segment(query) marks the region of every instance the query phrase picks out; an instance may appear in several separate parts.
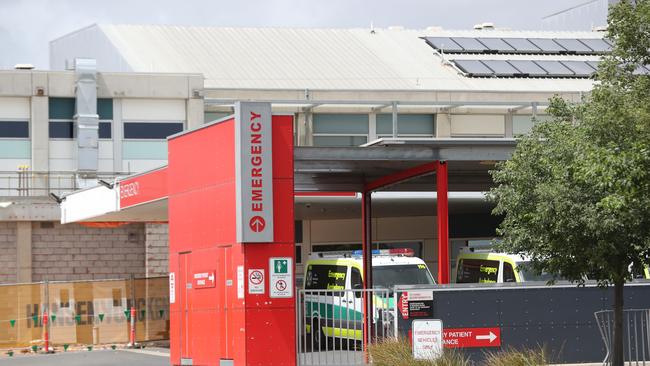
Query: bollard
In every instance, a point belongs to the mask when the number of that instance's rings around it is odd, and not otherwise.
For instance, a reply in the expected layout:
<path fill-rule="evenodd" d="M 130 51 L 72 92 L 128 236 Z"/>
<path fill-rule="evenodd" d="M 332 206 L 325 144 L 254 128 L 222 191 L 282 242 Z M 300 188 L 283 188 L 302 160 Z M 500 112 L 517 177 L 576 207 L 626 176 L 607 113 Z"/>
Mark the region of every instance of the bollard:
<path fill-rule="evenodd" d="M 129 346 L 134 348 L 135 346 L 135 324 L 136 310 L 134 306 L 132 306 L 131 309 L 131 317 L 130 322 L 131 326 L 130 333 L 130 342 Z"/>
<path fill-rule="evenodd" d="M 44 343 L 45 353 L 49 353 L 50 349 L 49 348 L 49 341 L 48 322 L 48 316 L 47 311 L 44 311 L 43 316 L 42 323 L 43 321 L 44 335 Z"/>

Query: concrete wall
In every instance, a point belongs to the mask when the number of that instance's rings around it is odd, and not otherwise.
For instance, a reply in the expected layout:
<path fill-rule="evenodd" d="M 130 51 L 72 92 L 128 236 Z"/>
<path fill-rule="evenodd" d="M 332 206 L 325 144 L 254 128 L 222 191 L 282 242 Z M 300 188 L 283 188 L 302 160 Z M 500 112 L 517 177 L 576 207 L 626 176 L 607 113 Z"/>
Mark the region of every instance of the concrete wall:
<path fill-rule="evenodd" d="M 16 282 L 16 222 L 0 222 L 0 283 L 11 283 Z"/>
<path fill-rule="evenodd" d="M 168 259 L 169 255 L 168 236 L 168 224 L 160 223 L 146 223 L 145 226 L 145 259 L 146 277 L 164 276 L 168 275 Z"/>
<path fill-rule="evenodd" d="M 76 224 L 64 225 L 46 222 L 46 223 L 32 223 L 32 264 L 33 272 L 32 281 L 53 280 L 79 280 L 94 279 L 127 278 L 132 274 L 138 277 L 145 276 L 145 265 L 144 224 L 130 224 L 115 228 L 91 228 Z"/>

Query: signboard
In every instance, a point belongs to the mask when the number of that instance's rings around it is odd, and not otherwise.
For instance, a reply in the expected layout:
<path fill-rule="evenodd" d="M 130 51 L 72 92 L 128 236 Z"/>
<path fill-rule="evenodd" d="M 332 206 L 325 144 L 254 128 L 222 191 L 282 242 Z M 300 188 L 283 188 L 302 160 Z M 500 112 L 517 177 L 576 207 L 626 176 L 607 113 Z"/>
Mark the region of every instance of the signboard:
<path fill-rule="evenodd" d="M 269 260 L 269 265 L 270 281 L 269 290 L 271 298 L 291 298 L 293 295 L 293 272 L 292 257 L 271 257 Z"/>
<path fill-rule="evenodd" d="M 463 348 L 486 347 L 501 347 L 500 327 L 492 327 L 490 328 L 454 328 L 444 329 L 443 335 L 444 341 L 445 348 Z"/>
<path fill-rule="evenodd" d="M 206 271 L 204 272 L 194 273 L 193 277 L 194 289 L 210 288 L 215 287 L 215 271 Z"/>
<path fill-rule="evenodd" d="M 407 291 L 408 311 L 408 317 L 413 319 L 422 318 L 429 318 L 433 317 L 433 291 L 421 290 L 423 291 Z"/>
<path fill-rule="evenodd" d="M 160 169 L 144 174 L 125 179 L 119 182 L 119 208 L 122 209 L 162 199 L 168 196 L 167 187 L 167 168 L 160 168 Z"/>
<path fill-rule="evenodd" d="M 249 269 L 248 274 L 248 294 L 265 294 L 264 283 L 265 282 L 264 275 L 264 269 Z"/>
<path fill-rule="evenodd" d="M 236 187 L 237 211 L 236 215 L 237 241 L 243 243 L 266 243 L 274 241 L 273 230 L 273 194 L 271 105 L 267 103 L 237 102 L 235 106 L 235 141 L 236 169 Z"/>
<path fill-rule="evenodd" d="M 169 275 L 169 300 L 171 304 L 175 303 L 175 272 L 170 272 Z"/>
<path fill-rule="evenodd" d="M 243 299 L 244 297 L 244 267 L 240 265 L 241 266 L 237 266 L 237 298 L 239 299 Z"/>
<path fill-rule="evenodd" d="M 414 359 L 428 359 L 426 360 L 436 359 L 442 355 L 443 349 L 443 339 L 442 335 L 443 329 L 442 321 L 440 320 L 426 319 L 428 320 L 415 320 L 412 324 L 412 337 L 413 355 Z"/>

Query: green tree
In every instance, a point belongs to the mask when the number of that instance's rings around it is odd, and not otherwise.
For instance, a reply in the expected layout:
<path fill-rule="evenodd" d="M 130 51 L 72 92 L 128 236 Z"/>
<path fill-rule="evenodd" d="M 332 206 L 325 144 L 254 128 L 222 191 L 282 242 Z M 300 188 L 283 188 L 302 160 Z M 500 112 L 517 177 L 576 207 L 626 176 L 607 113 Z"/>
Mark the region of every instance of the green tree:
<path fill-rule="evenodd" d="M 496 204 L 494 213 L 505 217 L 498 231 L 503 238 L 499 250 L 527 255 L 531 260 L 531 268 L 539 272 L 546 271 L 582 284 L 587 277 L 597 280 L 601 286 L 614 285 L 614 365 L 623 365 L 623 285 L 632 278 L 630 267 L 642 268 L 650 263 L 650 76 L 639 73 L 639 65 L 650 65 L 650 0 L 638 0 L 633 4 L 624 0 L 610 8 L 607 36 L 614 45 L 612 53 L 603 58 L 592 90 L 581 103 L 573 104 L 559 98 L 552 98 L 549 111 L 554 120 L 537 124 L 529 135 L 520 140 L 511 160 L 500 164 L 492 174 L 497 186 L 488 195 Z"/>

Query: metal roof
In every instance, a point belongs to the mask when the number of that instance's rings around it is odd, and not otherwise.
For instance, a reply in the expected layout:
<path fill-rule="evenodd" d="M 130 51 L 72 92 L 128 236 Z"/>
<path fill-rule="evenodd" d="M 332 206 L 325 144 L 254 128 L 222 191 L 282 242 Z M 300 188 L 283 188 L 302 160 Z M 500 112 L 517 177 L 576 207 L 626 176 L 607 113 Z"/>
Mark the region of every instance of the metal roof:
<path fill-rule="evenodd" d="M 495 78 L 474 79 L 465 77 L 447 63 L 420 37 L 429 36 L 580 38 L 601 38 L 603 33 L 589 32 L 534 32 L 491 30 L 450 31 L 437 29 L 421 30 L 393 29 L 320 29 L 285 28 L 232 28 L 143 25 L 97 25 L 63 37 L 52 43 L 54 49 L 67 39 L 77 38 L 83 32 L 99 37 L 98 32 L 106 37 L 132 72 L 181 72 L 202 73 L 205 77 L 205 88 L 269 89 L 358 90 L 415 90 L 541 92 L 577 92 L 591 90 L 593 81 L 588 79 L 552 79 L 530 78 L 511 79 Z M 594 57 L 571 56 L 571 59 L 590 60 Z"/>

